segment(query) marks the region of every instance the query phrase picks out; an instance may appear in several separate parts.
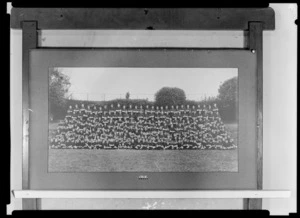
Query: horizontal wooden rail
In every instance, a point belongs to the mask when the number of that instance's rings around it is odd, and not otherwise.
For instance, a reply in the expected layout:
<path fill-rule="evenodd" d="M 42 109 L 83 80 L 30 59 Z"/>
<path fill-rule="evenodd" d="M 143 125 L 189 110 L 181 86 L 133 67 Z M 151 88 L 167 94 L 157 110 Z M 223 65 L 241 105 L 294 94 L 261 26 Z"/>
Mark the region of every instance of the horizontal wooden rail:
<path fill-rule="evenodd" d="M 192 191 L 127 191 L 118 191 L 78 190 L 13 190 L 14 198 L 176 198 L 174 199 L 183 198 L 243 198 L 290 198 L 290 191 L 286 190 L 214 190 Z"/>
<path fill-rule="evenodd" d="M 38 29 L 121 29 L 162 30 L 247 30 L 249 26 L 248 22 L 262 22 L 264 30 L 275 30 L 275 14 L 272 8 L 269 7 L 265 8 L 147 8 L 149 9 L 141 8 L 12 8 L 11 13 L 11 28 L 21 29 L 21 21 L 38 21 Z"/>

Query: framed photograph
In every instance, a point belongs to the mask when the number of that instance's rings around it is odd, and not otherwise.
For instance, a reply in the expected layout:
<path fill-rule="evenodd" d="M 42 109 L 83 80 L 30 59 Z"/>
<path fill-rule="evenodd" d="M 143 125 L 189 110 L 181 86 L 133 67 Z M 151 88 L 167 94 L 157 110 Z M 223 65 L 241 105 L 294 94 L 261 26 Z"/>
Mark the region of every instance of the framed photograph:
<path fill-rule="evenodd" d="M 12 8 L 11 13 L 11 27 L 22 31 L 22 191 L 48 190 L 52 195 L 54 190 L 78 190 L 81 194 L 88 190 L 191 190 L 263 190 L 263 30 L 275 30 L 275 12 L 271 7 L 264 8 L 147 8 Z M 45 30 L 136 30 L 232 31 L 246 31 L 244 48 L 181 48 L 177 45 L 170 47 L 166 44 L 151 48 L 143 47 L 70 47 L 64 44 L 57 47 L 47 47 L 41 43 L 41 33 Z M 22 209 L 41 209 L 39 195 L 32 198 L 22 200 Z M 262 209 L 262 198 L 244 198 L 244 209 Z"/>
<path fill-rule="evenodd" d="M 74 190 L 160 190 L 257 189 L 256 111 L 257 105 L 257 56 L 248 49 L 131 48 L 63 49 L 43 49 L 30 49 L 29 58 L 29 100 L 30 104 L 29 155 L 29 189 Z"/>

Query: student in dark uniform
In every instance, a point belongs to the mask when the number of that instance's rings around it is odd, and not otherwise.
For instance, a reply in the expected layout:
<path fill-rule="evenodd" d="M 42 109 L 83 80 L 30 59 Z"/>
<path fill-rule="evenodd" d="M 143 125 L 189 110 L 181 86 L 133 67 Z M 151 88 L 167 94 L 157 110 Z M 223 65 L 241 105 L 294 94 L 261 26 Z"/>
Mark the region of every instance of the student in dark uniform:
<path fill-rule="evenodd" d="M 207 116 L 208 115 L 207 111 L 208 113 L 207 107 L 204 103 L 202 111 L 202 116 Z"/>
<path fill-rule="evenodd" d="M 165 106 L 163 113 L 164 117 L 163 118 L 164 120 L 170 116 L 170 110 L 168 106 Z"/>
<path fill-rule="evenodd" d="M 122 120 L 123 122 L 127 121 L 129 117 L 128 113 L 126 109 L 126 107 L 124 104 L 123 106 L 121 114 L 122 112 Z"/>
<path fill-rule="evenodd" d="M 177 104 L 173 111 L 173 115 L 174 117 L 178 117 L 179 115 L 179 107 Z"/>
<path fill-rule="evenodd" d="M 154 106 L 151 106 L 150 115 L 151 121 L 153 119 L 155 114 L 155 110 Z"/>
<path fill-rule="evenodd" d="M 181 117 L 185 116 L 184 115 L 184 106 L 182 104 L 181 107 L 179 110 L 179 114 L 177 114 Z"/>
<path fill-rule="evenodd" d="M 128 113 L 130 119 L 133 115 L 133 111 L 131 103 L 129 106 Z"/>
<path fill-rule="evenodd" d="M 175 110 L 174 105 L 171 105 L 171 107 L 168 114 L 169 117 L 172 118 L 175 116 L 175 112 L 174 114 Z"/>
<path fill-rule="evenodd" d="M 151 115 L 151 113 L 149 109 L 149 105 L 146 105 L 146 107 L 144 111 L 145 121 L 148 122 L 148 120 Z"/>
<path fill-rule="evenodd" d="M 112 122 L 114 117 L 114 110 L 113 105 L 112 103 L 109 107 L 108 112 L 108 116 L 110 121 Z"/>
<path fill-rule="evenodd" d="M 209 124 L 212 120 L 212 118 L 211 115 L 212 117 L 211 105 L 208 105 L 206 114 L 207 114 Z"/>
<path fill-rule="evenodd" d="M 195 107 L 195 105 L 192 106 L 191 115 L 194 119 L 195 118 L 197 117 L 197 111 Z"/>
<path fill-rule="evenodd" d="M 138 122 L 142 122 L 144 115 L 143 108 L 142 104 L 140 107 L 135 110 L 137 110 L 137 114 L 136 117 L 137 115 L 137 120 Z"/>
<path fill-rule="evenodd" d="M 77 104 L 75 104 L 75 107 L 73 111 L 73 113 L 77 118 L 78 112 L 79 114 L 79 109 Z"/>
<path fill-rule="evenodd" d="M 99 121 L 102 122 L 103 111 L 101 106 L 100 106 L 97 114 L 98 118 Z"/>
<path fill-rule="evenodd" d="M 202 111 L 200 104 L 198 104 L 197 107 L 196 111 L 197 109 L 197 116 L 200 116 Z"/>
<path fill-rule="evenodd" d="M 137 120 L 137 118 L 139 111 L 136 105 L 135 105 L 132 111 L 133 112 L 133 116 L 135 123 Z"/>
<path fill-rule="evenodd" d="M 104 105 L 103 112 L 103 116 L 106 120 L 108 117 L 108 110 L 107 105 Z"/>
<path fill-rule="evenodd" d="M 80 109 L 78 109 L 78 114 L 77 118 L 79 122 L 82 122 L 83 115 L 82 117 L 83 114 L 83 112 L 84 108 L 83 110 L 82 105 Z"/>
<path fill-rule="evenodd" d="M 68 121 L 72 119 L 71 118 L 73 114 L 73 110 L 71 105 L 70 105 L 67 111 L 66 117 Z"/>
<path fill-rule="evenodd" d="M 95 117 L 97 114 L 97 106 L 95 105 L 94 104 L 92 108 L 91 106 L 91 116 Z"/>
<path fill-rule="evenodd" d="M 154 119 L 157 124 L 159 119 L 160 113 L 159 108 L 157 105 L 154 111 Z"/>
<path fill-rule="evenodd" d="M 213 114 L 215 118 L 219 116 L 217 104 L 215 102 L 213 107 L 212 111 L 213 109 Z"/>
<path fill-rule="evenodd" d="M 122 114 L 121 113 L 121 106 L 118 102 L 116 110 L 114 111 L 116 111 L 116 115 L 118 119 L 120 118 Z"/>
<path fill-rule="evenodd" d="M 85 105 L 83 104 L 81 104 L 81 108 L 79 110 L 82 115 L 85 111 Z"/>
<path fill-rule="evenodd" d="M 84 122 L 88 122 L 87 123 L 91 122 L 92 115 L 90 106 L 88 105 L 86 109 L 85 108 L 85 112 L 83 116 L 84 118 Z"/>

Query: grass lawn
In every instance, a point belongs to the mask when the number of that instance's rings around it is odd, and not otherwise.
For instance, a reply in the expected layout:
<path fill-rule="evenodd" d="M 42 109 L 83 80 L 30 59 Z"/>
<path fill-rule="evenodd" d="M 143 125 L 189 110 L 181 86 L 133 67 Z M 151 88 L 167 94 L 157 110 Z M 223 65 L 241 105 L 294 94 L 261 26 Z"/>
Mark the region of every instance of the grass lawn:
<path fill-rule="evenodd" d="M 141 171 L 148 172 L 201 172 L 232 171 L 234 172 L 238 170 L 237 153 L 237 149 L 231 150 L 147 150 L 88 150 L 82 149 L 78 150 L 72 149 L 49 149 L 49 172 L 131 172 Z"/>

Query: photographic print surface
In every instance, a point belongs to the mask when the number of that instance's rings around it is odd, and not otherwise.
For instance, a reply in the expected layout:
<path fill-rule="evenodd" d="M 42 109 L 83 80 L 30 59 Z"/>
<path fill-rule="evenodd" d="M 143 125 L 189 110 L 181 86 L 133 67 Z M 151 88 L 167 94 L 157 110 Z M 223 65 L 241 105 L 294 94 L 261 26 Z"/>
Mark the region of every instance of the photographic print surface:
<path fill-rule="evenodd" d="M 238 172 L 238 68 L 49 68 L 49 129 L 48 172 Z"/>

